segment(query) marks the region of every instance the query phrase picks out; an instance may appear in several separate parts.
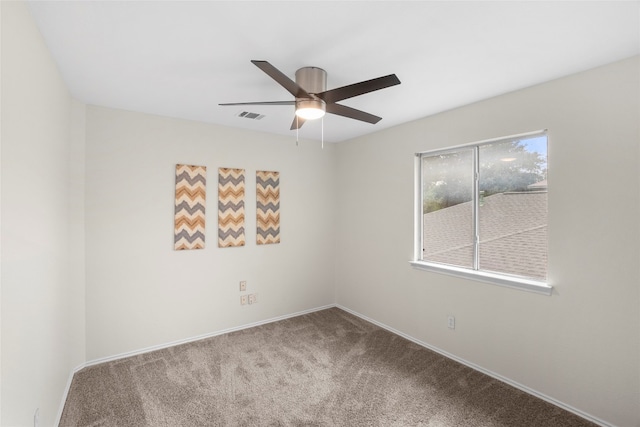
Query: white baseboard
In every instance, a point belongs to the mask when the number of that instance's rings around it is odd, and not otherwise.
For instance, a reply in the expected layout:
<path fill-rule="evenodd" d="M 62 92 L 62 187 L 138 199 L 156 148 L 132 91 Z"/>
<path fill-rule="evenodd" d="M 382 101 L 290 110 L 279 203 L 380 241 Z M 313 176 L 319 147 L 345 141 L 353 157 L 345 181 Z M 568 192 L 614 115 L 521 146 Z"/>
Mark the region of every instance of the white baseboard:
<path fill-rule="evenodd" d="M 141 349 L 123 353 L 117 355 L 96 359 L 85 363 L 85 367 L 91 366 L 124 358 L 138 355 L 196 341 L 229 333 L 254 327 L 279 321 L 322 310 L 336 306 L 334 304 L 324 306 L 315 308 L 277 317 L 271 318 L 265 320 L 242 325 L 201 335 Z"/>
<path fill-rule="evenodd" d="M 67 397 L 69 393 L 72 381 L 75 374 L 79 371 L 85 367 L 85 364 L 81 364 L 72 370 L 69 375 L 63 394 L 62 398 L 57 415 L 55 423 L 55 426 L 59 426 L 66 401 Z"/>
<path fill-rule="evenodd" d="M 242 325 L 197 336 L 132 351 L 88 361 L 76 367 L 70 374 L 62 398 L 55 426 L 59 425 L 64 407 L 74 375 L 84 368 L 121 359 L 167 348 L 229 333 L 271 323 L 331 308 L 336 306 L 335 303 L 323 306 L 314 308 L 290 314 L 275 317 L 260 321 Z"/>
<path fill-rule="evenodd" d="M 578 416 L 603 427 L 616 427 L 616 426 L 582 411 L 546 395 L 501 375 L 486 369 L 480 366 L 438 348 L 408 335 L 391 327 L 338 304 L 335 304 L 335 306 L 364 320 L 374 324 L 388 331 L 400 336 L 421 346 L 462 364 L 514 387 L 577 415 Z"/>

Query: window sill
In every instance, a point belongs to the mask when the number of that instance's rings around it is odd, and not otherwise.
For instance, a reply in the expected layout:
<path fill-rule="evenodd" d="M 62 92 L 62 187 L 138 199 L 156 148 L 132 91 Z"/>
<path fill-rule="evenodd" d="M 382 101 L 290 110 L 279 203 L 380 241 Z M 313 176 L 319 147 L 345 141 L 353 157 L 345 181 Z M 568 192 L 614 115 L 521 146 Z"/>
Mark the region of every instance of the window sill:
<path fill-rule="evenodd" d="M 458 277 L 474 280 L 515 289 L 527 291 L 545 295 L 551 295 L 553 287 L 543 282 L 532 280 L 512 277 L 480 271 L 474 271 L 452 266 L 448 266 L 420 261 L 410 261 L 411 266 L 417 269 L 445 274 Z"/>

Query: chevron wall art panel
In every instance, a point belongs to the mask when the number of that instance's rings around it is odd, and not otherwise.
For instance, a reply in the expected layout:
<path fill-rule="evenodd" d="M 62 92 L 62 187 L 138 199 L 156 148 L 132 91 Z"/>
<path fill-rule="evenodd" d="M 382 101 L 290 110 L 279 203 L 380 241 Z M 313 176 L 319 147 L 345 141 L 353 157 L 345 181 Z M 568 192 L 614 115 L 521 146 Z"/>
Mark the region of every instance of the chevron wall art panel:
<path fill-rule="evenodd" d="M 245 208 L 244 204 L 245 190 L 245 169 L 219 168 L 218 181 L 218 246 L 222 248 L 229 247 L 245 246 L 245 232 L 244 228 L 245 216 Z"/>
<path fill-rule="evenodd" d="M 178 164 L 176 170 L 175 213 L 174 249 L 179 250 L 200 249 L 204 248 L 205 242 L 206 173 L 206 166 L 200 166 L 184 165 Z"/>
<path fill-rule="evenodd" d="M 256 171 L 257 215 L 257 244 L 259 245 L 280 243 L 280 201 L 279 172 L 267 171 Z"/>

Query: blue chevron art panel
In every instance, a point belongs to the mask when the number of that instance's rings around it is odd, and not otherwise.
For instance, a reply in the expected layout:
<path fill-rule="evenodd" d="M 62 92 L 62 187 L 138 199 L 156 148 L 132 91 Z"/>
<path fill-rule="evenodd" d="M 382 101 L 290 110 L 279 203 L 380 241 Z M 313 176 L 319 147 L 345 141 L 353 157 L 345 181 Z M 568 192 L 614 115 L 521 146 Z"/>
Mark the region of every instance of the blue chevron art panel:
<path fill-rule="evenodd" d="M 176 177 L 174 235 L 174 250 L 202 249 L 205 245 L 205 223 L 206 189 L 206 167 L 178 164 L 176 167 Z"/>
<path fill-rule="evenodd" d="M 245 169 L 219 168 L 218 181 L 218 246 L 221 248 L 243 246 L 245 245 L 245 232 L 244 228 L 245 214 L 244 198 L 245 194 Z"/>
<path fill-rule="evenodd" d="M 280 243 L 280 201 L 279 172 L 267 171 L 256 171 L 256 178 L 257 208 L 257 244 L 259 245 Z"/>

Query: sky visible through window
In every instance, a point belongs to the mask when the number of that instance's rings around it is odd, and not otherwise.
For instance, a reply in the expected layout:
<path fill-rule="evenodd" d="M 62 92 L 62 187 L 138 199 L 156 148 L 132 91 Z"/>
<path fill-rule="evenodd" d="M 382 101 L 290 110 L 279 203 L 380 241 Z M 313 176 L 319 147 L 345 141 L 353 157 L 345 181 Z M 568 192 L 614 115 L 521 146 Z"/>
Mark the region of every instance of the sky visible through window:
<path fill-rule="evenodd" d="M 532 138 L 526 139 L 521 140 L 527 151 L 531 152 L 535 152 L 539 153 L 541 158 L 544 159 L 544 163 L 542 164 L 542 168 L 545 169 L 547 168 L 547 135 L 541 135 Z"/>

